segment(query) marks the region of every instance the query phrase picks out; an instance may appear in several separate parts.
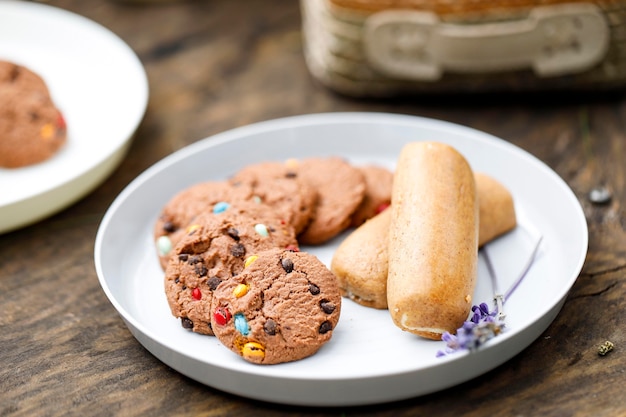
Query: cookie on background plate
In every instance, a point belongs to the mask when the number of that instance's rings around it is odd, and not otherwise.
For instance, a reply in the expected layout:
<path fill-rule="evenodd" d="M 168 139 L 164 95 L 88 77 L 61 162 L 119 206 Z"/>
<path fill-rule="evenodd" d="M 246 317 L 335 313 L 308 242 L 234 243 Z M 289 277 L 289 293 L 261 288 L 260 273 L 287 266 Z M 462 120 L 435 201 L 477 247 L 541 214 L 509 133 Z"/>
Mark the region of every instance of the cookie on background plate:
<path fill-rule="evenodd" d="M 48 160 L 60 150 L 67 141 L 67 129 L 64 117 L 53 101 L 46 85 L 42 78 L 26 67 L 7 61 L 0 61 L 0 167 L 9 168 L 19 168 L 39 163 Z"/>
<path fill-rule="evenodd" d="M 174 249 L 165 270 L 165 292 L 171 312 L 176 317 L 181 319 L 182 326 L 195 332 L 209 335 L 213 334 L 210 323 L 210 311 L 212 294 L 221 283 L 229 280 L 243 270 L 246 257 L 253 253 L 272 248 L 285 248 L 298 249 L 298 244 L 292 226 L 281 222 L 270 207 L 252 202 L 239 202 L 237 208 L 231 207 L 217 214 L 207 213 L 197 216 L 189 232 L 183 236 Z"/>
<path fill-rule="evenodd" d="M 217 287 L 213 294 L 211 319 L 213 331 L 222 344 L 247 361 L 257 364 L 275 364 L 299 360 L 311 356 L 330 340 L 339 320 L 341 307 L 341 298 L 335 277 L 317 257 L 309 253 L 275 249 L 258 252 L 247 259 L 245 268 L 241 273 Z"/>

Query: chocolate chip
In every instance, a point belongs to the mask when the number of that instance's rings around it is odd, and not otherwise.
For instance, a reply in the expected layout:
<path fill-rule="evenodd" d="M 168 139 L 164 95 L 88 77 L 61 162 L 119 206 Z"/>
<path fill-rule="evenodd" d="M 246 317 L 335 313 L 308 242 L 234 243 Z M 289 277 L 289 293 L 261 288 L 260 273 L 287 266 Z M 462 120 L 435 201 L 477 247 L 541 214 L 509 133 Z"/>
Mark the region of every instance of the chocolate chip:
<path fill-rule="evenodd" d="M 208 272 L 208 270 L 204 264 L 196 264 L 194 267 L 194 269 L 197 275 L 201 277 L 206 276 Z"/>
<path fill-rule="evenodd" d="M 320 289 L 317 285 L 313 284 L 309 284 L 309 289 L 310 293 L 314 295 L 318 295 L 320 293 Z"/>
<path fill-rule="evenodd" d="M 17 80 L 21 73 L 21 70 L 19 66 L 18 65 L 14 65 L 11 67 L 10 76 L 10 82 L 14 82 Z"/>
<path fill-rule="evenodd" d="M 212 277 L 207 280 L 207 284 L 209 288 L 211 291 L 215 291 L 215 290 L 222 281 L 219 277 L 213 276 L 215 277 Z"/>
<path fill-rule="evenodd" d="M 166 221 L 163 225 L 163 230 L 169 233 L 171 233 L 177 230 L 177 228 L 175 224 L 169 221 Z"/>
<path fill-rule="evenodd" d="M 196 255 L 191 255 L 188 260 L 188 264 L 193 265 L 202 262 L 202 258 L 200 256 Z"/>
<path fill-rule="evenodd" d="M 183 328 L 188 329 L 193 329 L 193 323 L 189 318 L 183 317 L 181 319 L 181 324 Z"/>
<path fill-rule="evenodd" d="M 268 319 L 264 325 L 264 329 L 265 333 L 272 336 L 276 334 L 277 326 L 276 322 L 272 319 Z"/>
<path fill-rule="evenodd" d="M 175 283 L 178 284 L 180 281 L 179 277 L 176 277 L 175 279 Z"/>
<path fill-rule="evenodd" d="M 240 243 L 236 243 L 238 244 L 232 245 L 230 250 L 231 254 L 235 257 L 242 257 L 245 255 L 246 251 L 245 246 Z"/>
<path fill-rule="evenodd" d="M 283 268 L 287 273 L 291 273 L 293 271 L 294 265 L 292 260 L 288 258 L 281 260 L 281 264 Z"/>
<path fill-rule="evenodd" d="M 324 334 L 332 330 L 332 325 L 329 321 L 325 321 L 320 325 L 319 329 L 319 333 L 321 334 Z"/>
<path fill-rule="evenodd" d="M 188 260 L 189 256 L 188 254 L 179 254 L 178 257 L 179 260 L 183 262 L 186 262 Z"/>
<path fill-rule="evenodd" d="M 334 304 L 327 300 L 323 300 L 320 302 L 320 306 L 323 311 L 327 314 L 332 314 L 336 307 Z"/>
<path fill-rule="evenodd" d="M 232 228 L 232 227 L 227 230 L 227 234 L 232 238 L 237 241 L 241 240 L 240 239 L 239 232 L 236 228 Z"/>
<path fill-rule="evenodd" d="M 285 178 L 295 178 L 297 177 L 297 173 L 292 171 L 288 171 L 285 176 L 287 177 Z"/>

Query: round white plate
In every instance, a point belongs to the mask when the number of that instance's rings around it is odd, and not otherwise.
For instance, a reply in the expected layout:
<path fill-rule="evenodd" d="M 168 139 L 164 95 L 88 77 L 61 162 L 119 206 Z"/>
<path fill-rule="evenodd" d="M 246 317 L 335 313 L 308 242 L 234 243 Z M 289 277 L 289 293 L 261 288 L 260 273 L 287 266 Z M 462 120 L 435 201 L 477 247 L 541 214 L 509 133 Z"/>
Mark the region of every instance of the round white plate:
<path fill-rule="evenodd" d="M 0 169 L 0 234 L 33 223 L 66 207 L 92 190 L 114 170 L 125 155 L 132 137 L 146 110 L 148 98 L 148 81 L 143 66 L 132 50 L 115 34 L 93 21 L 61 9 L 37 3 L 17 1 L 1 1 L 0 6 L 0 60 L 8 60 L 24 65 L 40 75 L 47 83 L 54 102 L 64 115 L 68 129 L 68 141 L 62 150 L 45 162 L 17 169 Z"/>
<path fill-rule="evenodd" d="M 508 360 L 526 347 L 543 332 L 556 316 L 582 267 L 587 249 L 587 227 L 581 207 L 568 186 L 549 168 L 530 154 L 502 140 L 472 129 L 444 122 L 409 116 L 372 113 L 335 113 L 293 117 L 260 123 L 219 134 L 178 151 L 154 165 L 131 183 L 112 204 L 100 225 L 95 244 L 95 264 L 102 288 L 133 334 L 149 351 L 166 364 L 191 378 L 218 389 L 243 396 L 273 402 L 313 406 L 363 405 L 409 398 L 453 386 L 486 372 Z M 368 309 L 344 298 L 341 317 L 332 339 L 315 355 L 297 362 L 267 366 L 250 364 L 220 344 L 216 338 L 194 334 L 182 328 L 178 320 L 171 316 L 163 291 L 163 273 L 159 266 L 153 245 L 152 228 L 162 207 L 174 194 L 199 181 L 224 179 L 246 165 L 261 161 L 316 156 L 341 156 L 356 164 L 375 163 L 393 168 L 402 146 L 408 142 L 425 140 L 445 142 L 454 146 L 468 159 L 474 170 L 485 172 L 501 181 L 514 195 L 519 224 L 515 230 L 489 244 L 489 252 L 502 292 L 511 286 L 527 261 L 540 234 L 543 239 L 532 268 L 505 306 L 508 330 L 471 354 L 465 351 L 438 358 L 435 353 L 446 346 L 443 342 L 426 340 L 402 331 L 393 325 L 387 310 Z M 481 255 L 475 301 L 491 303 L 493 293 L 485 262 Z M 328 265 L 342 236 L 324 246 L 301 248 L 315 254 Z"/>

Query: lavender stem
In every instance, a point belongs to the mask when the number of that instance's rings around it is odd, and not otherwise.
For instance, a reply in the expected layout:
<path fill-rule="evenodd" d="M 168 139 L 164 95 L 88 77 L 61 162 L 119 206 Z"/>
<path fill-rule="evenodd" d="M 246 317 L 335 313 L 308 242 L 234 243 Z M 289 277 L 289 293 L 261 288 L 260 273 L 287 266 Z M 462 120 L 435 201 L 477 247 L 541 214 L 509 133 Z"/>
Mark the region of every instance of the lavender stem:
<path fill-rule="evenodd" d="M 496 303 L 496 310 L 498 313 L 498 319 L 503 321 L 506 316 L 503 309 L 503 305 L 517 288 L 528 272 L 534 260 L 543 237 L 540 235 L 531 254 L 521 273 L 513 284 L 504 295 L 501 294 L 498 287 L 498 283 L 496 273 L 488 253 L 487 246 L 482 248 L 485 261 L 490 277 L 494 294 L 494 299 Z"/>
<path fill-rule="evenodd" d="M 536 243 L 534 248 L 529 258 L 520 275 L 504 295 L 504 303 L 509 298 L 519 285 L 523 279 L 526 275 L 530 268 L 538 251 L 541 242 L 543 237 L 539 235 L 539 238 Z"/>
<path fill-rule="evenodd" d="M 504 312 L 503 307 L 504 301 L 503 296 L 500 292 L 498 287 L 498 283 L 496 273 L 488 253 L 487 246 L 483 246 L 483 253 L 484 257 L 491 281 L 494 294 L 494 299 L 496 303 L 496 310 L 498 313 L 498 319 L 503 322 L 506 316 Z"/>

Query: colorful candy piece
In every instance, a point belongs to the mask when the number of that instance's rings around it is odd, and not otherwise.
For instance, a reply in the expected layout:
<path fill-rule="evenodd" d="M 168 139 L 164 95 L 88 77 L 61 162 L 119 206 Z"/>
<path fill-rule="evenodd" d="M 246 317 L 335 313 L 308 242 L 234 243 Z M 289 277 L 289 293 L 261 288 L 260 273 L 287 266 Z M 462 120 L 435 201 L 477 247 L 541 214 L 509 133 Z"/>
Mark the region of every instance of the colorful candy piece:
<path fill-rule="evenodd" d="M 230 320 L 232 316 L 231 315 L 230 311 L 225 307 L 217 307 L 214 312 L 213 315 L 214 320 L 217 324 L 222 326 L 227 324 Z"/>
<path fill-rule="evenodd" d="M 379 214 L 389 207 L 391 205 L 388 203 L 382 203 L 376 208 L 375 213 L 378 214 Z"/>
<path fill-rule="evenodd" d="M 293 252 L 299 252 L 299 248 L 297 246 L 293 245 L 288 245 L 284 248 L 287 250 Z"/>
<path fill-rule="evenodd" d="M 53 125 L 49 123 L 47 123 L 41 128 L 40 133 L 41 137 L 45 140 L 52 138 L 53 135 L 55 131 L 55 129 Z"/>
<path fill-rule="evenodd" d="M 265 355 L 265 348 L 262 344 L 255 342 L 246 342 L 242 348 L 242 354 L 244 358 L 257 361 L 263 359 Z"/>
<path fill-rule="evenodd" d="M 216 203 L 213 208 L 213 212 L 214 214 L 218 214 L 223 212 L 227 210 L 230 206 L 230 204 L 226 202 L 221 201 L 221 202 Z"/>
<path fill-rule="evenodd" d="M 248 285 L 244 284 L 238 284 L 233 291 L 233 295 L 237 298 L 239 298 L 243 297 L 247 293 L 249 289 Z"/>
<path fill-rule="evenodd" d="M 285 161 L 285 165 L 290 169 L 297 169 L 299 165 L 299 163 L 298 159 L 292 158 L 290 158 Z"/>
<path fill-rule="evenodd" d="M 259 223 L 254 226 L 255 231 L 260 235 L 264 237 L 268 237 L 269 235 L 269 233 L 267 227 L 263 224 Z"/>
<path fill-rule="evenodd" d="M 158 238 L 156 243 L 157 249 L 160 255 L 163 256 L 167 255 L 172 249 L 172 243 L 168 236 L 162 236 Z"/>
<path fill-rule="evenodd" d="M 244 268 L 250 266 L 258 257 L 258 255 L 250 255 L 244 262 Z"/>
<path fill-rule="evenodd" d="M 67 125 L 64 116 L 59 111 L 56 122 L 59 129 L 65 130 L 67 127 Z"/>
<path fill-rule="evenodd" d="M 186 233 L 188 233 L 188 234 L 193 232 L 201 227 L 199 224 L 192 224 L 186 228 Z"/>
<path fill-rule="evenodd" d="M 236 313 L 234 317 L 234 322 L 235 328 L 238 332 L 244 336 L 246 336 L 250 333 L 250 328 L 247 320 L 243 314 L 241 313 Z"/>
<path fill-rule="evenodd" d="M 202 298 L 202 294 L 200 289 L 198 288 L 194 288 L 192 291 L 192 296 L 195 300 L 199 300 Z"/>

